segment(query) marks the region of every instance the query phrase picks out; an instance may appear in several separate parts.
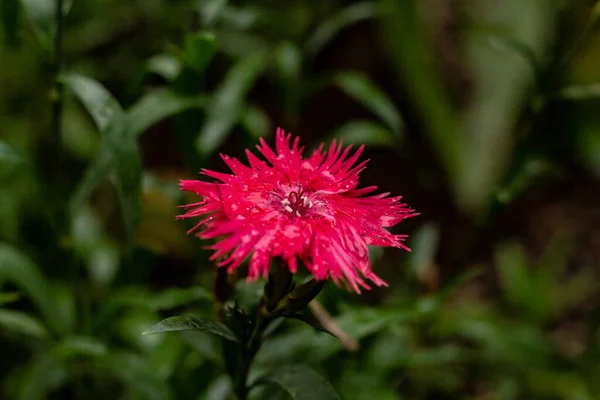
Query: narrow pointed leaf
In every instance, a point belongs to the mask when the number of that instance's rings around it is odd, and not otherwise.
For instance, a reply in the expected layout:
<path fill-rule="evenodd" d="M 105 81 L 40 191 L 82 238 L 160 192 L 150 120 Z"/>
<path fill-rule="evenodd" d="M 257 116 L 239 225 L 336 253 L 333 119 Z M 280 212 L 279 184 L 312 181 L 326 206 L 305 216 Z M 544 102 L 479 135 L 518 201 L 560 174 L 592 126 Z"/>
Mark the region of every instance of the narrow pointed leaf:
<path fill-rule="evenodd" d="M 240 59 L 228 72 L 221 85 L 214 94 L 207 112 L 207 119 L 199 134 L 196 143 L 197 150 L 203 155 L 210 155 L 224 142 L 233 127 L 240 119 L 246 106 L 246 95 L 266 66 L 267 58 L 263 52 L 255 52 Z"/>
<path fill-rule="evenodd" d="M 78 74 L 67 74 L 61 78 L 65 85 L 73 91 L 82 103 L 94 121 L 98 129 L 101 133 L 105 133 L 110 125 L 114 125 L 120 119 L 122 120 L 124 113 L 118 101 L 98 82 L 91 78 Z"/>
<path fill-rule="evenodd" d="M 379 123 L 367 120 L 355 120 L 347 123 L 341 126 L 330 135 L 330 139 L 341 139 L 346 144 L 364 145 L 368 147 L 397 148 L 400 141 L 397 134 L 392 133 L 389 129 L 384 127 Z"/>
<path fill-rule="evenodd" d="M 67 327 L 61 323 L 60 314 L 50 290 L 50 286 L 45 278 L 40 272 L 37 266 L 24 254 L 15 248 L 6 244 L 0 243 L 0 280 L 10 282 L 18 287 L 31 298 L 46 322 L 55 332 L 64 332 Z"/>
<path fill-rule="evenodd" d="M 364 2 L 352 5 L 345 8 L 328 19 L 318 27 L 306 43 L 305 47 L 305 51 L 310 57 L 314 56 L 341 31 L 355 23 L 373 18 L 377 13 L 377 9 L 373 2 Z"/>
<path fill-rule="evenodd" d="M 337 75 L 334 80 L 335 82 L 345 93 L 353 98 L 374 114 L 379 117 L 384 124 L 393 132 L 397 134 L 401 132 L 403 125 L 402 119 L 396 107 L 386 94 L 377 87 L 366 75 L 356 72 L 344 72 Z"/>
<path fill-rule="evenodd" d="M 185 59 L 190 67 L 192 67 L 197 73 L 204 73 L 205 70 L 214 56 L 216 48 L 216 40 L 215 35 L 209 32 L 199 32 L 188 35 L 185 39 L 184 47 L 185 55 Z"/>
<path fill-rule="evenodd" d="M 48 333 L 42 322 L 32 316 L 22 312 L 4 309 L 0 309 L 0 328 L 19 334 L 31 336 L 40 339 L 48 337 Z"/>
<path fill-rule="evenodd" d="M 145 332 L 146 335 L 175 331 L 199 331 L 213 334 L 231 341 L 236 341 L 238 340 L 233 332 L 225 325 L 219 322 L 211 321 L 205 321 L 195 318 L 187 316 L 177 316 L 168 318 L 160 322 Z"/>
<path fill-rule="evenodd" d="M 130 134 L 127 128 L 126 115 L 116 99 L 99 83 L 91 78 L 76 74 L 68 74 L 62 77 L 63 82 L 76 94 L 96 124 L 102 135 L 102 143 L 96 158 L 86 172 L 71 202 L 71 207 L 78 207 L 91 193 L 96 186 L 113 170 L 116 174 L 116 185 L 121 205 L 127 238 L 128 248 L 134 244 L 140 216 L 140 194 L 141 188 L 142 166 L 139 150 L 135 136 Z"/>
<path fill-rule="evenodd" d="M 164 119 L 190 109 L 198 108 L 202 108 L 208 103 L 208 99 L 204 96 L 182 96 L 170 90 L 157 90 L 144 96 L 127 111 L 127 125 L 128 135 L 135 137 L 141 135 L 149 128 Z"/>

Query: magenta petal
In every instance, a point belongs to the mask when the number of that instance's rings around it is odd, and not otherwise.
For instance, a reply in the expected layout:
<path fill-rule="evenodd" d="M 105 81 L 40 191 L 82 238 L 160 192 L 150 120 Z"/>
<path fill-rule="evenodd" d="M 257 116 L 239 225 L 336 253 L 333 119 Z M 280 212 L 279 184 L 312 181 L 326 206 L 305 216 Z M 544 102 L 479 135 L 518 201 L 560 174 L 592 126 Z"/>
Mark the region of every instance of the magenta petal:
<path fill-rule="evenodd" d="M 177 218 L 201 218 L 192 231 L 198 230 L 200 239 L 215 239 L 212 259 L 230 272 L 238 268 L 245 260 L 249 260 L 248 280 L 252 281 L 267 275 L 271 259 L 276 257 L 283 260 L 293 274 L 297 272 L 297 259 L 318 279 L 329 279 L 360 293 L 361 289 L 371 289 L 366 280 L 377 286 L 388 286 L 383 280 L 372 272 L 368 254 L 368 246 L 388 246 L 410 250 L 404 245 L 405 235 L 395 235 L 384 229 L 419 214 L 400 201 L 401 197 L 387 197 L 388 193 L 364 196 L 378 189 L 374 186 L 357 189 L 360 171 L 365 168 L 366 161 L 357 162 L 365 146 L 360 147 L 351 155 L 352 146 L 345 147 L 333 141 L 327 149 L 323 144 L 307 158 L 303 158 L 298 138 L 277 129 L 274 151 L 262 138 L 257 147 L 265 162 L 247 149 L 248 167 L 237 159 L 222 154 L 223 160 L 231 170 L 231 174 L 205 170 L 203 174 L 220 182 L 216 183 L 194 180 L 181 180 L 181 190 L 190 191 L 201 196 L 201 201 L 182 207 L 187 211 Z"/>

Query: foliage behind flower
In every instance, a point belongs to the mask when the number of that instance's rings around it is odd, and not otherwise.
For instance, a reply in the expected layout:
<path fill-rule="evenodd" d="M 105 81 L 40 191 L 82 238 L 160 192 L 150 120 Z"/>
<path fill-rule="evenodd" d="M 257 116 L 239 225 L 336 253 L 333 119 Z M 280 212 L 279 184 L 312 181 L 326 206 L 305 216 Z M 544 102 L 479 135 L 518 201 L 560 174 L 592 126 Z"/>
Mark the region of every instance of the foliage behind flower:
<path fill-rule="evenodd" d="M 198 235 L 201 239 L 219 239 L 211 248 L 216 250 L 210 259 L 221 259 L 218 264 L 232 272 L 250 255 L 248 279 L 253 280 L 267 275 L 271 258 L 281 256 L 293 274 L 297 271 L 297 257 L 315 277 L 321 280 L 331 277 L 336 284 L 342 282 L 359 293 L 360 287 L 369 289 L 366 279 L 379 286 L 387 284 L 371 271 L 367 245 L 396 247 L 410 250 L 402 243 L 407 236 L 394 234 L 385 229 L 418 214 L 400 201 L 401 197 L 387 197 L 388 193 L 365 196 L 376 190 L 376 185 L 358 189 L 358 177 L 368 161 L 357 162 L 364 146 L 351 154 L 352 145 L 345 148 L 333 141 L 329 149 L 324 151 L 323 144 L 306 159 L 302 157 L 303 147 L 299 148 L 299 138 L 277 129 L 275 152 L 262 139 L 257 147 L 267 162 L 261 160 L 247 149 L 246 153 L 250 166 L 244 165 L 237 159 L 221 155 L 233 174 L 226 174 L 204 169 L 202 173 L 221 182 L 216 183 L 194 180 L 181 180 L 181 189 L 194 192 L 203 197 L 200 202 L 183 206 L 189 210 L 179 218 L 203 217 L 191 231 L 201 229 Z"/>

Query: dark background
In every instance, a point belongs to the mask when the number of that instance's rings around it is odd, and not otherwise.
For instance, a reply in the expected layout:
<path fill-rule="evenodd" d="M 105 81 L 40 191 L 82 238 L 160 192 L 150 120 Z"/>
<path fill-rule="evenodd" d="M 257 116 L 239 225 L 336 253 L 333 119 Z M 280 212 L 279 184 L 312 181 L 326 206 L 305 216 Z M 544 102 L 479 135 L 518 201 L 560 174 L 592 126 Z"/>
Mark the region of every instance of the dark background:
<path fill-rule="evenodd" d="M 278 126 L 299 136 L 308 149 L 341 136 L 346 143 L 365 144 L 369 162 L 360 182 L 399 195 L 421 214 L 394 227 L 395 233 L 408 233 L 412 254 L 393 249 L 372 249 L 373 267 L 391 286 L 357 295 L 329 284 L 318 298 L 347 334 L 359 340 L 360 348 L 352 352 L 334 339 L 295 322 L 285 322 L 257 356 L 256 372 L 294 361 L 308 363 L 330 380 L 343 399 L 596 399 L 600 390 L 600 182 L 600 37 L 598 30 L 600 3 L 590 0 L 463 0 L 289 1 L 94 0 L 65 2 L 62 49 L 57 54 L 55 2 L 47 0 L 2 0 L 2 35 L 0 57 L 0 399 L 226 399 L 228 385 L 216 339 L 200 334 L 140 335 L 163 317 L 182 314 L 213 318 L 212 286 L 215 273 L 201 242 L 184 234 L 193 222 L 175 220 L 178 205 L 195 200 L 178 191 L 178 179 L 195 179 L 201 168 L 225 171 L 219 152 L 244 158 L 244 148 L 253 148 L 261 136 L 271 141 Z M 261 286 L 238 283 L 242 305 L 256 301 Z"/>

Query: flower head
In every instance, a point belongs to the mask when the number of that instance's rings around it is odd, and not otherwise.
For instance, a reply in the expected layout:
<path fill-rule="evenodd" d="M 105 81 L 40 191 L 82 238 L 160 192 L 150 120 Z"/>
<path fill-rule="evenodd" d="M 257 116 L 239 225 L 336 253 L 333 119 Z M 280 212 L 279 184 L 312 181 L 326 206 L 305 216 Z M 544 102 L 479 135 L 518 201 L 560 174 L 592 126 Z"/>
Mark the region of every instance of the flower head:
<path fill-rule="evenodd" d="M 267 275 L 271 258 L 281 257 L 292 273 L 296 272 L 298 258 L 316 279 L 331 278 L 336 284 L 343 283 L 360 293 L 360 287 L 369 289 L 366 279 L 379 286 L 387 284 L 372 272 L 367 246 L 391 246 L 410 250 L 402 243 L 407 235 L 395 235 L 384 229 L 418 214 L 400 202 L 401 197 L 387 197 L 388 193 L 365 196 L 378 188 L 374 186 L 358 189 L 358 177 L 368 160 L 356 164 L 364 146 L 351 154 L 352 145 L 345 148 L 333 141 L 327 151 L 323 144 L 307 158 L 302 157 L 303 148 L 299 148 L 299 138 L 277 129 L 275 151 L 262 139 L 257 147 L 267 162 L 246 150 L 249 166 L 244 165 L 237 159 L 221 155 L 233 174 L 202 170 L 203 174 L 218 181 L 181 180 L 181 189 L 194 192 L 201 196 L 202 201 L 184 206 L 188 211 L 178 218 L 202 217 L 192 231 L 199 230 L 198 237 L 202 239 L 218 239 L 210 248 L 214 250 L 211 260 L 218 260 L 218 267 L 227 267 L 229 272 L 235 270 L 249 256 L 248 280 Z"/>

